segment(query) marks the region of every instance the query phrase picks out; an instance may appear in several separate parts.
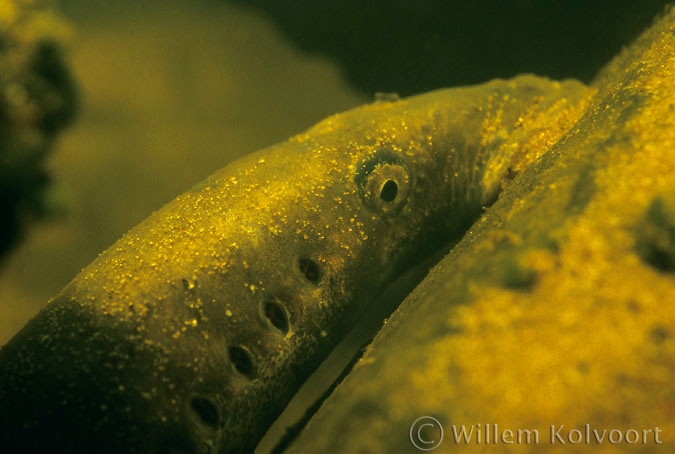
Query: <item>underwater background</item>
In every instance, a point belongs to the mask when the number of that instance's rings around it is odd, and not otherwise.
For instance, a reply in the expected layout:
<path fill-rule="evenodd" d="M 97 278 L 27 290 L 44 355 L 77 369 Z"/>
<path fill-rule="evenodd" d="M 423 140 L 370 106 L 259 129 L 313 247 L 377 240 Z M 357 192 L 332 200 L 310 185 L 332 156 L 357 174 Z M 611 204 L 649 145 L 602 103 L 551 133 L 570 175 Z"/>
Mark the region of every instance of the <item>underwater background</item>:
<path fill-rule="evenodd" d="M 331 114 L 371 101 L 375 92 L 394 92 L 407 95 L 441 87 L 476 83 L 526 72 L 557 78 L 576 77 L 588 83 L 600 67 L 647 26 L 664 7 L 665 1 L 568 2 L 496 1 L 466 2 L 420 1 L 332 2 L 249 0 L 226 1 L 206 0 L 131 1 L 61 0 L 55 7 L 71 26 L 72 34 L 65 44 L 66 59 L 78 87 L 79 106 L 74 124 L 61 135 L 45 164 L 53 183 L 48 193 L 51 214 L 41 222 L 30 226 L 26 239 L 4 259 L 0 274 L 0 344 L 4 343 L 84 266 L 133 226 L 180 193 L 237 157 L 283 140 Z"/>
<path fill-rule="evenodd" d="M 200 1 L 104 1 L 64 0 L 56 6 L 72 27 L 66 59 L 79 88 L 79 109 L 73 125 L 59 138 L 46 163 L 53 184 L 48 195 L 52 213 L 41 222 L 31 225 L 24 241 L 5 259 L 0 279 L 0 345 L 4 343 L 96 255 L 155 210 L 220 167 L 242 155 L 283 140 L 331 114 L 371 101 L 375 91 L 410 94 L 441 87 L 481 82 L 529 71 L 555 78 L 576 77 L 589 82 L 599 68 L 648 25 L 666 2 L 602 2 L 584 7 L 581 2 L 551 2 L 545 7 L 528 1 L 467 3 L 451 2 L 375 2 L 368 5 L 348 1 L 325 4 L 316 2 Z"/>

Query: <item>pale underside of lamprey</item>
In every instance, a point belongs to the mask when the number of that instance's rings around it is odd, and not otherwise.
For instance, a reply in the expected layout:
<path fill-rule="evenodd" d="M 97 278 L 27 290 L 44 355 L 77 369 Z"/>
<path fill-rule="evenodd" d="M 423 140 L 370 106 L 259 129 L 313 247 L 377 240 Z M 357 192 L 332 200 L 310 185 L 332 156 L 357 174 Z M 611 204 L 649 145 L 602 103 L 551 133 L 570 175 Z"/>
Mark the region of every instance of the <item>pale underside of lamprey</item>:
<path fill-rule="evenodd" d="M 573 125 L 590 91 L 577 81 L 555 82 L 532 76 L 520 76 L 509 81 L 497 80 L 478 86 L 442 90 L 402 100 L 380 101 L 328 118 L 302 134 L 233 163 L 165 206 L 124 236 L 84 270 L 0 352 L 0 450 L 21 448 L 46 451 L 55 445 L 68 452 L 250 452 L 305 379 L 388 282 L 430 252 L 463 233 L 517 173 L 540 156 Z"/>

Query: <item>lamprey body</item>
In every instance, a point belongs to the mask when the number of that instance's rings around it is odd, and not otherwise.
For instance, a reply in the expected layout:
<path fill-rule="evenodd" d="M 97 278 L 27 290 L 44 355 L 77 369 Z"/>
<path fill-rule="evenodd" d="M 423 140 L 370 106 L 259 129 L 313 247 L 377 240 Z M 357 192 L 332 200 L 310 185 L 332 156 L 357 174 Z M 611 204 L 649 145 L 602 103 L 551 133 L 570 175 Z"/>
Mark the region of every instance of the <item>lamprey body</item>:
<path fill-rule="evenodd" d="M 562 137 L 575 121 L 570 113 L 588 97 L 587 87 L 575 81 L 555 82 L 527 75 L 477 86 L 442 90 L 401 100 L 381 101 L 328 118 L 304 133 L 233 163 L 148 217 L 90 264 L 0 351 L 0 452 L 36 451 L 169 453 L 250 452 L 299 387 L 390 279 L 441 245 L 463 233 L 496 198 L 503 183 L 548 148 L 551 137 Z"/>

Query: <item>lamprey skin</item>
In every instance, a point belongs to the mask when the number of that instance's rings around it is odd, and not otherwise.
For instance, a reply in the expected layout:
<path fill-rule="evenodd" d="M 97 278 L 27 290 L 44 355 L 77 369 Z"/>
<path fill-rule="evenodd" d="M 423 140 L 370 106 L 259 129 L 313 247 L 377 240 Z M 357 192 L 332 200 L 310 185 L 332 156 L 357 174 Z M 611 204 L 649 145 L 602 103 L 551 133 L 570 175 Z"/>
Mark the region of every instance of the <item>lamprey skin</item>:
<path fill-rule="evenodd" d="M 446 242 L 461 235 L 496 198 L 502 185 L 544 152 L 572 126 L 590 91 L 577 81 L 556 82 L 526 75 L 509 80 L 496 80 L 477 86 L 441 90 L 401 100 L 379 101 L 326 119 L 306 132 L 230 164 L 150 216 L 104 252 L 0 350 L 0 452 L 37 451 L 166 453 L 250 452 L 299 387 L 391 278 Z"/>

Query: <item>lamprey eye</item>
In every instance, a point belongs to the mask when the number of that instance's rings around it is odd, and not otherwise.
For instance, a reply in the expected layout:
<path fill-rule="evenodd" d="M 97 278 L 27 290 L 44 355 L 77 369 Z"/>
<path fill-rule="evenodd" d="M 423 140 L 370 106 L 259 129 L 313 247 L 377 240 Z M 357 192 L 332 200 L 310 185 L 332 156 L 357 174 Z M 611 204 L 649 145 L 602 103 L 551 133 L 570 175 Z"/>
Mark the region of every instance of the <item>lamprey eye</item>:
<path fill-rule="evenodd" d="M 400 158 L 391 151 L 381 151 L 363 165 L 356 177 L 356 182 L 359 186 L 360 195 L 368 208 L 373 211 L 385 215 L 396 214 L 405 204 L 409 196 L 411 183 L 408 169 Z"/>
<path fill-rule="evenodd" d="M 382 187 L 380 193 L 380 197 L 383 201 L 388 202 L 394 202 L 398 194 L 398 183 L 393 180 L 387 180 Z"/>

